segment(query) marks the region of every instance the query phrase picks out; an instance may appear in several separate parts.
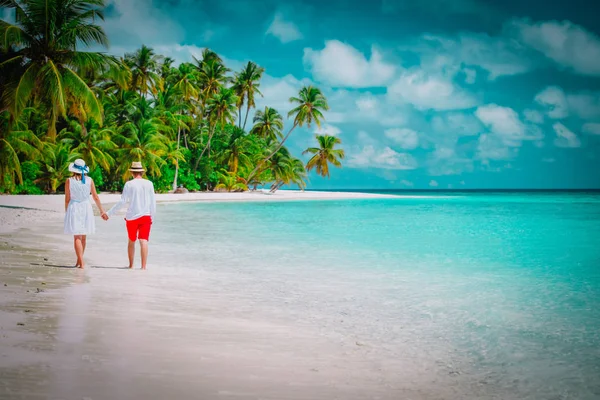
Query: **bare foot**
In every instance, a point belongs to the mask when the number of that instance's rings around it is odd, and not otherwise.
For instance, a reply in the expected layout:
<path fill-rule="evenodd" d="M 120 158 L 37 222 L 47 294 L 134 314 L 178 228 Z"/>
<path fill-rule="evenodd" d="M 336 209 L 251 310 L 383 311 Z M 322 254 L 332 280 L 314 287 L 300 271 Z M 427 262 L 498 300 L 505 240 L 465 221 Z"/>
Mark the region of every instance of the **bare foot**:
<path fill-rule="evenodd" d="M 130 269 L 133 269 L 134 267 L 135 266 L 131 265 L 127 267 Z"/>
<path fill-rule="evenodd" d="M 146 267 L 141 267 L 142 270 L 146 270 Z"/>

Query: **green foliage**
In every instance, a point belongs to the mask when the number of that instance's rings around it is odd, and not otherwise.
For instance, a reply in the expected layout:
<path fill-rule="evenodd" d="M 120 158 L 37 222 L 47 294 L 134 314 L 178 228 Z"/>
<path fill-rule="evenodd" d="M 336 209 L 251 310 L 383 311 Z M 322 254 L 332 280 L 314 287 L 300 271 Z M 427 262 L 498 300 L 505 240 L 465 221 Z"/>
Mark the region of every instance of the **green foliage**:
<path fill-rule="evenodd" d="M 52 193 L 61 190 L 68 175 L 68 163 L 82 157 L 91 168 L 90 176 L 100 191 L 120 191 L 129 175 L 128 169 L 132 161 L 142 161 L 158 192 L 168 192 L 181 185 L 192 191 L 213 189 L 235 191 L 269 183 L 274 191 L 283 185 L 305 185 L 306 171 L 302 161 L 292 156 L 284 144 L 296 126 L 320 124 L 328 104 L 320 90 L 311 86 L 303 88 L 290 101 L 294 108 L 287 115 L 294 123 L 291 129 L 283 136 L 284 118 L 277 110 L 267 107 L 249 116 L 255 105 L 264 69 L 251 61 L 233 75 L 216 52 L 206 48 L 199 59 L 178 65 L 145 46 L 118 59 L 81 48 L 93 45 L 107 45 L 108 39 L 97 21 L 103 19 L 104 0 L 0 0 L 2 6 L 17 12 L 19 16 L 15 21 L 0 20 L 0 181 L 0 193 Z M 323 164 L 314 162 L 308 166 L 328 177 L 327 162 L 339 166 L 340 150 L 326 147 L 337 155 Z M 253 126 L 245 127 L 250 120 Z"/>

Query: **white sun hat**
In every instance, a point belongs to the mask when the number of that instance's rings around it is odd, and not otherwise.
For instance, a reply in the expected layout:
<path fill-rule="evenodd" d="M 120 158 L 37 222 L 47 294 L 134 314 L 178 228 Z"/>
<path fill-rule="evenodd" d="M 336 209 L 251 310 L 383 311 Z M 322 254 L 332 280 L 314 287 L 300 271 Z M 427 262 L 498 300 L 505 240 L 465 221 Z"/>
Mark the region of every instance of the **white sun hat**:
<path fill-rule="evenodd" d="M 85 183 L 85 174 L 89 173 L 89 167 L 88 167 L 83 159 L 76 159 L 74 162 L 69 164 L 68 170 L 71 172 L 82 175 L 82 183 Z"/>

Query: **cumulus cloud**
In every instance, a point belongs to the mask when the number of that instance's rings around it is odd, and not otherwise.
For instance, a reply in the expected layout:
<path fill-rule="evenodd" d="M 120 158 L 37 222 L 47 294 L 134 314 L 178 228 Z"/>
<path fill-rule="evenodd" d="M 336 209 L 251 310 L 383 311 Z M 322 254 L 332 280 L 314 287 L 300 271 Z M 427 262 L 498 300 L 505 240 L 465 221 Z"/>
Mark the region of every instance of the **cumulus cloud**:
<path fill-rule="evenodd" d="M 414 185 L 411 181 L 405 180 L 401 180 L 400 183 L 402 186 L 409 187 L 413 187 Z"/>
<path fill-rule="evenodd" d="M 421 59 L 421 67 L 429 70 L 442 72 L 448 75 L 452 76 L 461 71 L 465 74 L 465 83 L 474 83 L 477 71 L 472 68 L 477 67 L 487 72 L 487 78 L 493 80 L 502 76 L 518 75 L 529 71 L 535 67 L 531 57 L 529 57 L 530 50 L 517 41 L 507 37 L 495 36 L 479 33 L 462 33 L 455 36 L 445 36 L 425 34 L 420 37 L 413 43 L 402 46 L 401 50 L 413 52 Z"/>
<path fill-rule="evenodd" d="M 335 87 L 348 87 L 359 88 L 384 86 L 393 76 L 396 68 L 391 64 L 386 63 L 377 49 L 373 47 L 371 51 L 371 58 L 367 59 L 365 55 L 353 47 L 337 40 L 330 40 L 325 42 L 325 46 L 323 50 L 304 49 L 304 55 L 303 60 L 306 68 L 311 71 L 316 80 L 323 82 Z"/>
<path fill-rule="evenodd" d="M 569 130 L 566 126 L 559 122 L 552 125 L 557 137 L 554 142 L 557 147 L 570 148 L 575 148 L 580 147 L 581 144 L 579 139 L 576 134 Z"/>
<path fill-rule="evenodd" d="M 561 88 L 556 86 L 550 86 L 539 92 L 535 97 L 535 101 L 545 108 L 546 114 L 553 119 L 563 119 L 573 114 L 582 119 L 588 120 L 600 117 L 600 93 L 596 92 L 589 92 L 567 93 Z"/>
<path fill-rule="evenodd" d="M 596 135 L 600 135 L 600 123 L 585 123 L 582 128 L 582 132 L 589 134 Z"/>
<path fill-rule="evenodd" d="M 287 43 L 304 38 L 302 34 L 294 23 L 286 20 L 282 13 L 279 12 L 275 14 L 272 22 L 268 28 L 266 32 L 267 35 L 271 35 L 277 38 L 283 43 Z"/>
<path fill-rule="evenodd" d="M 351 168 L 371 168 L 397 170 L 409 170 L 417 168 L 417 162 L 410 154 L 397 152 L 389 147 L 384 147 L 380 148 L 374 145 L 369 144 L 362 147 L 355 146 L 349 153 L 346 165 Z"/>
<path fill-rule="evenodd" d="M 445 135 L 464 136 L 470 136 L 480 134 L 483 128 L 482 124 L 479 119 L 474 116 L 470 113 L 458 112 L 449 112 L 433 117 L 431 124 L 436 133 L 440 133 Z"/>
<path fill-rule="evenodd" d="M 523 114 L 526 120 L 533 123 L 540 124 L 544 122 L 544 114 L 537 110 L 533 110 L 527 109 L 523 111 Z"/>
<path fill-rule="evenodd" d="M 491 134 L 481 134 L 478 140 L 477 147 L 476 158 L 483 161 L 494 160 L 506 160 L 516 156 L 516 149 L 505 145 L 501 137 Z"/>
<path fill-rule="evenodd" d="M 432 187 L 438 187 L 439 185 L 437 181 L 436 180 L 432 180 L 429 182 L 429 186 Z"/>
<path fill-rule="evenodd" d="M 317 127 L 317 129 L 313 132 L 320 135 L 338 136 L 342 131 L 337 127 L 333 125 L 329 124 L 322 124 L 321 127 Z"/>
<path fill-rule="evenodd" d="M 501 106 L 494 104 L 489 104 L 478 108 L 475 113 L 485 126 L 489 128 L 490 132 L 498 136 L 506 145 L 513 146 L 518 146 L 522 140 L 539 140 L 542 136 L 541 130 L 534 126 L 528 126 L 521 121 L 517 112 L 511 108 Z"/>
<path fill-rule="evenodd" d="M 561 119 L 569 116 L 569 108 L 566 96 L 564 92 L 560 87 L 554 86 L 549 86 L 535 96 L 535 101 L 542 106 L 546 108 L 546 114 L 553 119 Z"/>
<path fill-rule="evenodd" d="M 586 120 L 594 119 L 600 117 L 600 92 L 580 92 L 578 93 L 570 93 L 566 95 L 570 110 L 579 117 Z"/>
<path fill-rule="evenodd" d="M 472 95 L 463 89 L 456 85 L 449 79 L 439 76 L 431 75 L 422 70 L 415 70 L 403 73 L 401 77 L 388 87 L 388 95 L 391 101 L 397 101 L 411 104 L 416 108 L 422 110 L 450 110 L 465 109 L 474 107 L 478 104 L 478 100 Z"/>
<path fill-rule="evenodd" d="M 419 136 L 417 132 L 411 129 L 407 128 L 392 128 L 384 131 L 385 136 L 393 141 L 397 145 L 404 149 L 409 150 L 414 149 L 418 146 L 419 140 Z"/>
<path fill-rule="evenodd" d="M 515 31 L 521 41 L 542 53 L 559 65 L 581 74 L 590 75 L 600 75 L 600 37 L 569 21 L 548 21 L 535 23 L 528 20 L 514 20 L 509 26 L 509 30 Z"/>
<path fill-rule="evenodd" d="M 457 175 L 462 173 L 465 171 L 473 171 L 473 160 L 468 158 L 458 155 L 453 145 L 446 143 L 440 143 L 436 145 L 435 151 L 430 154 L 428 158 L 428 170 L 430 174 L 434 176 L 449 175 Z"/>
<path fill-rule="evenodd" d="M 273 77 L 265 73 L 262 80 L 260 89 L 264 97 L 259 97 L 256 99 L 257 109 L 261 109 L 267 106 L 271 107 L 280 112 L 282 116 L 286 117 L 288 112 L 292 107 L 289 98 L 297 95 L 302 86 L 311 83 L 306 80 L 299 80 L 292 75 L 289 74 L 280 78 Z"/>

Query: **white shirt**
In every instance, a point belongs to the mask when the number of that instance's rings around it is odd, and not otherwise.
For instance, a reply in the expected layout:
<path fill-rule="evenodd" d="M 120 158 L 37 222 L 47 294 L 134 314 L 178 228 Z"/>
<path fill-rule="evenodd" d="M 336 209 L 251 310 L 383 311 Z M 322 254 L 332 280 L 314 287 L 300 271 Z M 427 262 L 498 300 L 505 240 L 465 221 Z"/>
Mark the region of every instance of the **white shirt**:
<path fill-rule="evenodd" d="M 108 216 L 111 216 L 117 212 L 124 204 L 129 203 L 125 219 L 128 220 L 133 220 L 145 216 L 151 216 L 153 219 L 156 211 L 156 203 L 153 183 L 148 180 L 140 178 L 135 178 L 125 183 L 120 201 L 116 204 L 107 212 Z"/>

